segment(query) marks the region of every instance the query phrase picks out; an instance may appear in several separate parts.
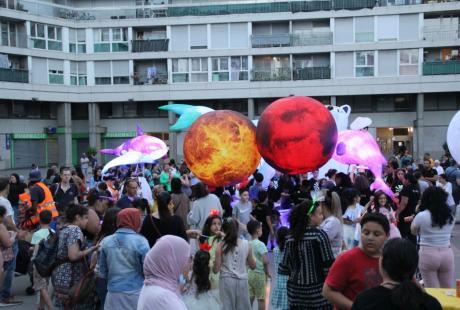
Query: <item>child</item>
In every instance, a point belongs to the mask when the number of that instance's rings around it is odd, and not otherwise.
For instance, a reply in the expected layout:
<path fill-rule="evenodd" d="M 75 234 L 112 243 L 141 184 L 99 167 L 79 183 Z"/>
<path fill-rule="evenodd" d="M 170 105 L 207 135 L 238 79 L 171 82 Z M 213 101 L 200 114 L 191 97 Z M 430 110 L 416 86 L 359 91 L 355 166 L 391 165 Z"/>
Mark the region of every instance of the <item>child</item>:
<path fill-rule="evenodd" d="M 288 310 L 289 308 L 287 293 L 287 284 L 288 276 L 278 274 L 278 267 L 281 262 L 284 252 L 286 240 L 290 230 L 286 227 L 280 227 L 277 231 L 277 242 L 278 246 L 274 250 L 274 257 L 275 283 L 276 283 L 272 291 L 270 304 L 274 307 L 278 309 L 284 310 Z"/>
<path fill-rule="evenodd" d="M 191 284 L 183 300 L 188 310 L 220 309 L 220 303 L 217 291 L 212 290 L 210 279 L 210 261 L 211 255 L 206 251 L 200 250 L 194 255 L 193 266 L 193 272 L 191 280 Z"/>
<path fill-rule="evenodd" d="M 355 232 L 357 229 L 357 225 L 360 221 L 362 214 L 365 210 L 365 208 L 359 204 L 360 198 L 359 192 L 355 189 L 351 188 L 346 188 L 343 193 L 343 198 L 347 206 L 347 208 L 343 216 L 343 228 L 344 232 L 343 236 L 347 249 L 351 249 L 358 245 L 359 240 L 355 240 L 356 238 Z"/>
<path fill-rule="evenodd" d="M 390 224 L 390 234 L 389 239 L 396 238 L 401 238 L 401 235 L 396 225 L 396 218 L 392 209 L 389 203 L 389 199 L 385 193 L 381 191 L 377 191 L 374 196 L 373 195 L 368 203 L 365 207 L 368 213 L 380 213 L 384 215 L 388 220 Z"/>
<path fill-rule="evenodd" d="M 246 224 L 252 219 L 251 213 L 253 208 L 252 204 L 249 200 L 249 193 L 246 189 L 240 193 L 240 201 L 234 206 L 233 211 L 233 217 L 238 221 L 240 228 L 241 234 L 246 240 L 250 240 L 250 236 L 247 232 Z"/>
<path fill-rule="evenodd" d="M 287 288 L 289 309 L 305 309 L 328 310 L 332 309 L 331 305 L 322 295 L 322 288 L 330 267 L 334 261 L 334 257 L 327 234 L 317 227 L 321 224 L 323 219 L 322 208 L 318 202 L 313 202 L 309 200 L 305 200 L 294 208 L 291 212 L 289 219 L 290 227 L 291 232 L 286 242 L 285 249 L 282 260 L 278 268 L 278 272 L 289 277 L 287 284 Z"/>
<path fill-rule="evenodd" d="M 251 305 L 253 304 L 254 299 L 258 299 L 258 309 L 261 310 L 265 309 L 265 289 L 267 281 L 267 277 L 271 278 L 268 268 L 269 263 L 267 255 L 267 248 L 263 242 L 258 239 L 262 234 L 262 227 L 261 223 L 257 221 L 252 220 L 247 223 L 248 232 L 251 236 L 250 244 L 256 261 L 256 269 L 248 271 L 248 280 L 250 293 Z"/>
<path fill-rule="evenodd" d="M 42 278 L 34 266 L 33 269 L 33 279 L 34 285 L 33 287 L 35 290 L 40 292 L 40 298 L 39 309 L 45 309 L 45 304 L 48 310 L 53 309 L 53 304 L 48 294 L 48 290 L 49 278 Z M 32 237 L 31 243 L 34 247 L 34 251 L 33 255 L 35 256 L 38 250 L 40 241 L 47 238 L 50 232 L 50 227 L 49 225 L 52 220 L 52 213 L 47 210 L 43 210 L 39 215 L 40 229 L 35 232 Z"/>
<path fill-rule="evenodd" d="M 212 215 L 207 218 L 203 228 L 202 235 L 200 239 L 200 248 L 207 249 L 202 247 L 206 245 L 210 255 L 209 266 L 212 268 L 214 264 L 216 251 L 218 245 L 223 239 L 225 235 L 221 230 L 222 228 L 222 219 L 217 215 Z M 211 289 L 218 289 L 219 285 L 219 273 L 210 273 Z"/>
<path fill-rule="evenodd" d="M 219 288 L 222 305 L 222 310 L 251 309 L 249 295 L 247 265 L 253 270 L 256 266 L 256 262 L 249 245 L 248 241 L 244 240 L 238 238 L 238 222 L 228 217 L 223 224 L 223 230 L 225 234 L 224 240 L 217 247 L 215 260 L 213 268 L 214 273 L 220 272 Z"/>

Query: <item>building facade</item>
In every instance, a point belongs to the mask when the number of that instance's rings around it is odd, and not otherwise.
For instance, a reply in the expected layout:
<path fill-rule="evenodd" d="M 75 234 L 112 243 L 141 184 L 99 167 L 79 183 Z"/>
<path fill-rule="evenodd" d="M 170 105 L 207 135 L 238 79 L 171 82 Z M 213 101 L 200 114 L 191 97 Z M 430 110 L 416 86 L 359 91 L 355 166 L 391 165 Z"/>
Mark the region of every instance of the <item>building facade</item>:
<path fill-rule="evenodd" d="M 145 132 L 163 138 L 170 146 L 172 157 L 181 158 L 184 134 L 168 133 L 168 127 L 176 118 L 157 108 L 168 103 L 184 103 L 238 111 L 255 120 L 274 99 L 293 95 L 315 97 L 324 104 L 339 105 L 349 104 L 352 108 L 351 121 L 357 116 L 368 116 L 374 120 L 370 132 L 375 135 L 384 153 L 388 155 L 403 144 L 418 158 L 426 151 L 437 157 L 443 153 L 442 147 L 450 119 L 460 107 L 460 72 L 459 1 L 409 0 L 271 0 L 208 1 L 200 0 L 109 0 L 0 0 L 0 169 L 25 168 L 35 163 L 42 167 L 54 163 L 62 165 L 76 164 L 81 154 L 89 148 L 110 148 L 135 135 L 136 122 L 140 124 Z M 102 156 L 103 163 L 111 158 Z"/>

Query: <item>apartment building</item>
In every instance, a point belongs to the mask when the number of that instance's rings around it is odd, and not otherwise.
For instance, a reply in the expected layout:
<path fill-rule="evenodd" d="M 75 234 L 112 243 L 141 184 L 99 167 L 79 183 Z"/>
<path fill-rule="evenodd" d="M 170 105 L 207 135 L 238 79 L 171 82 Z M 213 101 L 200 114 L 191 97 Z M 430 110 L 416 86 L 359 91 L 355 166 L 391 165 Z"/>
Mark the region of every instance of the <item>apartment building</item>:
<path fill-rule="evenodd" d="M 44 166 L 54 163 L 67 165 L 77 163 L 80 155 L 90 147 L 96 149 L 114 147 L 135 134 L 136 123 L 140 124 L 146 133 L 160 137 L 169 144 L 172 156 L 181 158 L 184 134 L 169 133 L 168 126 L 176 120 L 174 116 L 159 110 L 159 106 L 171 103 L 184 103 L 238 111 L 255 120 L 274 99 L 293 95 L 314 97 L 326 105 L 348 105 L 352 107 L 351 121 L 358 116 L 369 116 L 374 121 L 370 130 L 387 156 L 403 144 L 418 157 L 429 151 L 434 156 L 441 156 L 448 123 L 460 106 L 460 72 L 459 1 L 409 0 L 239 0 L 233 1 L 207 0 L 0 0 L 0 169 L 29 167 L 33 163 Z M 109 160 L 110 156 L 102 156 L 102 162 Z"/>

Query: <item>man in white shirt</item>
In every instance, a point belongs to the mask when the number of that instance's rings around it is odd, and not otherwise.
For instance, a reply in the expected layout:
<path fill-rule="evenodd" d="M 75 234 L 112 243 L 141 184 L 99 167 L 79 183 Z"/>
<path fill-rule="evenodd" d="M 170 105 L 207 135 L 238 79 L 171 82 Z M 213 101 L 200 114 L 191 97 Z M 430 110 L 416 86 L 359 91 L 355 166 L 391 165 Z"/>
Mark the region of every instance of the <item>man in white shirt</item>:
<path fill-rule="evenodd" d="M 88 176 L 88 172 L 90 161 L 91 160 L 87 157 L 86 153 L 82 153 L 82 157 L 80 159 L 80 163 L 82 171 L 85 177 L 85 181 L 87 181 L 89 179 Z"/>

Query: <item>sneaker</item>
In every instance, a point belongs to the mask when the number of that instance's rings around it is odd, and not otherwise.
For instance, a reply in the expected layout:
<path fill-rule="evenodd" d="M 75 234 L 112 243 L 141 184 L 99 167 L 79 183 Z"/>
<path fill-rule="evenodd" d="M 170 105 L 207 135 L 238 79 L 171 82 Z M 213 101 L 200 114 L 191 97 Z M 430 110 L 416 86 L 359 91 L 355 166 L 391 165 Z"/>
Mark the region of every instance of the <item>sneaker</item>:
<path fill-rule="evenodd" d="M 14 299 L 10 297 L 11 298 L 4 299 L 0 301 L 0 307 L 6 307 L 18 305 L 20 305 L 24 302 L 18 300 L 14 300 Z"/>

